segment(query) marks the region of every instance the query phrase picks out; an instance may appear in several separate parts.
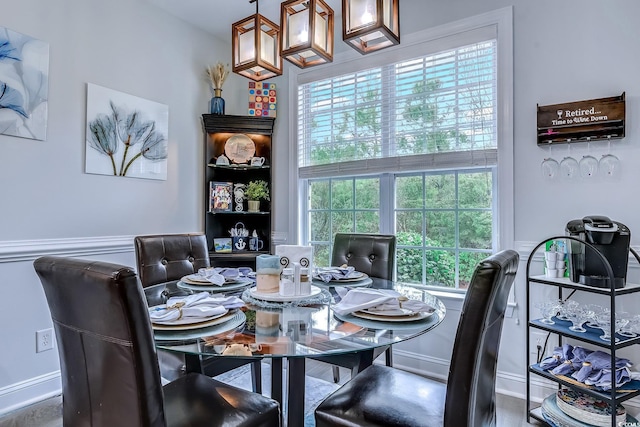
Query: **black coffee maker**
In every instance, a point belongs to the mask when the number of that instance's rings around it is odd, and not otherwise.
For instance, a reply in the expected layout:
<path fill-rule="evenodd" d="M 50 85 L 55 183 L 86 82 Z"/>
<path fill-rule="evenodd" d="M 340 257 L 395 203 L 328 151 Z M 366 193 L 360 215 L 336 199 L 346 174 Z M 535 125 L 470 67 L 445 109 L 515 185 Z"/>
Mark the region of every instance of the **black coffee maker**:
<path fill-rule="evenodd" d="M 595 287 L 606 288 L 611 287 L 606 267 L 596 252 L 600 252 L 607 260 L 614 274 L 614 288 L 621 288 L 625 286 L 630 246 L 630 230 L 623 224 L 611 220 L 605 216 L 587 216 L 580 220 L 571 220 L 566 227 L 567 234 L 591 244 L 596 250 L 581 243 L 571 240 L 569 246 L 569 277 L 573 282 Z"/>

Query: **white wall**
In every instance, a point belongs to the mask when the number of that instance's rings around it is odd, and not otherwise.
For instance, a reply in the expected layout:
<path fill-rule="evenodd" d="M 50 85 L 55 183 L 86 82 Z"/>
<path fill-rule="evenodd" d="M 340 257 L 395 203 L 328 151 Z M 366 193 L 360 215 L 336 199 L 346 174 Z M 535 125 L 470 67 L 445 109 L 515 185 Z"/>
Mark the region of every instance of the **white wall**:
<path fill-rule="evenodd" d="M 48 310 L 31 264 L 35 257 L 47 253 L 83 256 L 134 265 L 131 242 L 133 235 L 161 232 L 197 231 L 202 229 L 202 134 L 200 118 L 211 95 L 203 76 L 204 66 L 219 60 L 230 62 L 230 48 L 141 0 L 57 0 L 2 0 L 1 25 L 51 43 L 48 140 L 36 141 L 0 135 L 0 283 L 4 301 L 0 316 L 0 339 L 5 349 L 0 356 L 0 413 L 57 390 L 57 352 L 35 353 L 35 331 L 51 326 Z M 637 42 L 640 38 L 640 27 L 634 21 L 640 14 L 640 3 L 633 0 L 572 0 L 558 1 L 498 0 L 401 0 L 401 33 L 407 34 L 513 4 L 514 34 L 515 247 L 524 255 L 537 241 L 563 232 L 566 221 L 590 214 L 604 214 L 631 227 L 633 245 L 640 244 L 633 230 L 640 230 L 640 219 L 633 214 L 639 205 L 634 189 L 639 177 L 638 120 L 640 86 Z M 153 181 L 84 174 L 85 90 L 87 81 L 169 105 L 169 160 L 167 181 Z M 536 106 L 618 95 L 625 90 L 627 98 L 627 138 L 613 142 L 613 150 L 621 159 L 624 170 L 619 182 L 544 183 L 538 169 L 547 152 L 536 145 Z M 288 68 L 292 66 L 285 62 L 285 75 L 272 81 L 278 85 L 278 116 L 274 141 L 275 161 L 275 233 L 292 241 L 295 237 L 295 212 L 289 209 L 290 157 Z M 523 261 L 516 285 L 517 310 L 505 323 L 499 367 L 499 388 L 524 396 L 525 350 Z M 443 325 L 425 336 L 399 346 L 395 353 L 398 365 L 444 375 L 458 314 L 451 308 Z M 224 89 L 228 114 L 245 114 L 247 80 L 232 74 Z M 574 145 L 571 154 L 578 158 L 587 153 L 585 144 Z M 553 156 L 560 159 L 566 154 L 566 146 L 553 149 Z M 596 157 L 605 151 L 603 143 L 591 144 Z"/>

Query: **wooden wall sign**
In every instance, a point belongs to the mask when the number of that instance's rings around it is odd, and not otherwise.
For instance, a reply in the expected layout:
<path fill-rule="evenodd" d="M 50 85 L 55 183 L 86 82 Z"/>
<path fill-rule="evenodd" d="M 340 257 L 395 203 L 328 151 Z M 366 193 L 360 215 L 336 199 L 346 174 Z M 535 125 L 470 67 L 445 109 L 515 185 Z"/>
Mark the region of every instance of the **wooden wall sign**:
<path fill-rule="evenodd" d="M 625 134 L 625 92 L 619 96 L 543 106 L 537 105 L 537 144 L 542 147 L 551 144 L 580 142 L 623 138 Z"/>

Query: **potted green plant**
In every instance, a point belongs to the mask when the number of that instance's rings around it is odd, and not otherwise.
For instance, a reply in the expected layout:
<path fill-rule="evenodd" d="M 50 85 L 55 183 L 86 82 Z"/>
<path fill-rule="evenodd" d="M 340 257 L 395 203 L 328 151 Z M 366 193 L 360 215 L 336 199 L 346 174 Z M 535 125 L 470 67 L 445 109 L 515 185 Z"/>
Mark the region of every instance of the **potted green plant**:
<path fill-rule="evenodd" d="M 249 182 L 245 190 L 245 196 L 248 201 L 248 212 L 259 212 L 260 202 L 262 200 L 270 201 L 268 182 L 261 180 L 256 180 Z"/>

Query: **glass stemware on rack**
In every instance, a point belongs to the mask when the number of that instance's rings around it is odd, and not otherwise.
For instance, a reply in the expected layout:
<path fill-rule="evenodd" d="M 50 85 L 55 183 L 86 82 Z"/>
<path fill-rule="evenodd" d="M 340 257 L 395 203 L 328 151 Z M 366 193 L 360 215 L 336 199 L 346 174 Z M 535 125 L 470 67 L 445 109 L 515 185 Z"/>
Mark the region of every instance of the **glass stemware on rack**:
<path fill-rule="evenodd" d="M 554 180 L 558 176 L 560 167 L 558 162 L 553 158 L 551 156 L 551 143 L 549 143 L 549 156 L 543 159 L 543 161 L 541 164 L 541 172 L 544 179 L 549 180 Z"/>
<path fill-rule="evenodd" d="M 579 171 L 579 165 L 575 158 L 571 157 L 571 139 L 568 139 L 567 142 L 568 151 L 568 155 L 560 162 L 560 173 L 563 178 L 568 180 L 572 180 L 578 175 Z"/>
<path fill-rule="evenodd" d="M 596 315 L 596 319 L 598 326 L 596 327 L 600 329 L 604 332 L 599 338 L 604 341 L 611 342 L 612 339 L 611 334 L 611 330 L 612 314 L 608 310 Z M 614 333 L 619 333 L 620 329 L 624 327 L 628 323 L 628 319 L 622 318 L 618 316 L 617 317 L 614 312 L 613 318 L 614 324 Z M 614 342 L 619 342 L 620 338 L 614 337 Z"/>
<path fill-rule="evenodd" d="M 566 321 L 570 320 L 570 313 L 574 310 L 578 308 L 579 304 L 577 301 L 569 300 L 560 302 L 559 308 L 558 312 L 557 319 Z"/>
<path fill-rule="evenodd" d="M 601 158 L 598 165 L 600 172 L 600 174 L 606 178 L 614 178 L 619 175 L 620 165 L 620 161 L 617 156 L 611 154 L 611 140 L 609 136 L 608 141 L 608 149 L 607 154 L 604 154 Z"/>
<path fill-rule="evenodd" d="M 640 332 L 640 315 L 632 315 L 626 312 L 621 312 L 616 315 L 628 320 L 627 323 L 622 327 L 618 333 L 619 335 L 630 338 L 636 338 Z"/>
<path fill-rule="evenodd" d="M 592 179 L 597 175 L 598 171 L 598 161 L 595 157 L 591 155 L 590 137 L 587 137 L 588 154 L 583 156 L 579 163 L 579 167 L 580 175 L 583 179 Z"/>
<path fill-rule="evenodd" d="M 588 331 L 582 325 L 593 316 L 594 312 L 583 306 L 575 305 L 567 311 L 567 318 L 573 324 L 568 328 L 573 331 L 582 333 Z"/>
<path fill-rule="evenodd" d="M 559 311 L 560 305 L 559 301 L 553 300 L 546 300 L 544 301 L 539 301 L 535 303 L 535 306 L 540 312 L 543 317 L 539 322 L 549 325 L 555 324 L 553 317 L 557 315 Z"/>

